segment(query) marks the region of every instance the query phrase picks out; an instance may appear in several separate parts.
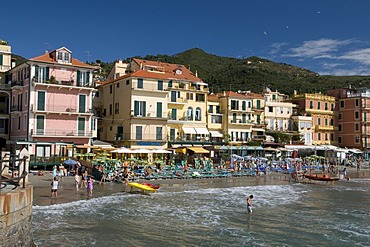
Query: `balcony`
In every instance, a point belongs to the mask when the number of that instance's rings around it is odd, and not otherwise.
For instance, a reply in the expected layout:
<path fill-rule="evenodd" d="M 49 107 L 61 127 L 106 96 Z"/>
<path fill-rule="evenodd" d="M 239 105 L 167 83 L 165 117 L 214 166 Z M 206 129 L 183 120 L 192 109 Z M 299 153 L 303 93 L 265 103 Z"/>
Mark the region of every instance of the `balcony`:
<path fill-rule="evenodd" d="M 61 114 L 70 114 L 68 115 L 75 114 L 86 114 L 88 115 L 93 114 L 93 110 L 90 108 L 85 109 L 80 111 L 78 107 L 66 107 L 66 105 L 61 105 L 53 104 L 55 105 L 48 104 L 50 105 L 45 105 L 39 106 L 31 104 L 31 108 L 30 106 L 31 111 L 36 112 L 44 112 Z"/>
<path fill-rule="evenodd" d="M 92 131 L 88 131 L 70 130 L 63 130 L 57 129 L 59 130 L 53 129 L 37 129 L 35 130 L 31 129 L 31 135 L 34 136 L 53 137 L 63 137 L 67 138 L 70 137 L 74 137 L 91 138 L 92 136 Z"/>
<path fill-rule="evenodd" d="M 316 132 L 321 131 L 334 131 L 335 127 L 334 129 L 334 126 L 329 126 L 331 125 L 326 126 L 320 125 L 315 125 L 315 130 Z"/>
<path fill-rule="evenodd" d="M 11 112 L 21 112 L 22 110 L 22 106 L 20 105 L 12 105 L 11 108 Z"/>
<path fill-rule="evenodd" d="M 167 121 L 167 113 L 163 112 L 158 113 L 155 111 L 147 111 L 144 113 L 140 112 L 137 114 L 136 115 L 134 114 L 131 115 L 132 118 L 142 118 L 159 119 L 157 120 L 166 119 Z"/>
<path fill-rule="evenodd" d="M 59 87 L 61 88 L 65 87 L 86 88 L 95 88 L 95 84 L 93 83 L 87 82 L 83 82 L 75 83 L 75 81 L 73 80 L 67 80 L 63 78 L 55 78 L 51 77 L 50 79 L 46 80 L 40 80 L 37 78 L 33 78 L 32 81 L 33 82 L 35 86 Z"/>

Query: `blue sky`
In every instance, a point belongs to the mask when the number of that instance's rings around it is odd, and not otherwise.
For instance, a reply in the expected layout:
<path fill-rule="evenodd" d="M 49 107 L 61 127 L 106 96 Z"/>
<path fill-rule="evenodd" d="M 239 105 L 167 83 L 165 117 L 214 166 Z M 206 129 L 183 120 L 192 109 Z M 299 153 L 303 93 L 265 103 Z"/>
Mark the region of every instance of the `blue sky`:
<path fill-rule="evenodd" d="M 94 61 L 98 59 L 108 62 L 127 57 L 163 54 L 173 55 L 196 47 L 214 55 L 240 58 L 256 56 L 305 68 L 321 74 L 340 75 L 370 75 L 370 1 L 362 0 L 256 0 L 230 0 L 226 1 L 194 0 L 139 0 L 129 1 L 123 0 L 89 1 L 75 0 L 53 1 L 45 0 L 25 1 L 13 0 L 0 3 L 2 8 L 0 38 L 9 42 L 13 53 L 29 58 L 40 55 L 47 49 L 54 49 L 65 46 L 71 50 L 75 58 L 84 61 Z"/>

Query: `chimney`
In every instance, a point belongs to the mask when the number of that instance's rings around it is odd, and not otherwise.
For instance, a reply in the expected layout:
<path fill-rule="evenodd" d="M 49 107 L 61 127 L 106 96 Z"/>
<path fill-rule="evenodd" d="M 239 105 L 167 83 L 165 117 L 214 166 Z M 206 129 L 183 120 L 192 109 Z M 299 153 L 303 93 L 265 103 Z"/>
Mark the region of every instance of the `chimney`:
<path fill-rule="evenodd" d="M 198 74 L 196 69 L 195 76 L 198 77 Z"/>

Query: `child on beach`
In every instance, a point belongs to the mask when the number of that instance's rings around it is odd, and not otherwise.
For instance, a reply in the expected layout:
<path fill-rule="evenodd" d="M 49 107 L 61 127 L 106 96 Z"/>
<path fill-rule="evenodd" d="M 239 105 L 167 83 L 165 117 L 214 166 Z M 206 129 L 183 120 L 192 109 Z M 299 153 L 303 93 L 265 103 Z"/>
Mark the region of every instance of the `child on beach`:
<path fill-rule="evenodd" d="M 93 191 L 93 182 L 92 177 L 89 177 L 87 181 L 87 194 L 91 196 Z"/>
<path fill-rule="evenodd" d="M 51 197 L 57 197 L 58 184 L 58 180 L 57 177 L 54 177 L 51 183 Z"/>
<path fill-rule="evenodd" d="M 81 180 L 81 178 L 78 174 L 77 172 L 75 175 L 75 181 L 76 191 L 78 191 L 80 186 Z"/>

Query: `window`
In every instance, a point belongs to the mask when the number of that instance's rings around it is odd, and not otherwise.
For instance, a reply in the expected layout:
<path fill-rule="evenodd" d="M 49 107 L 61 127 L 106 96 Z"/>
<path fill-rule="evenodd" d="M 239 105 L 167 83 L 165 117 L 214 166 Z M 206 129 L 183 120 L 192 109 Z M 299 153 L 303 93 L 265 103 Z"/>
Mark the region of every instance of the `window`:
<path fill-rule="evenodd" d="M 36 135 L 43 135 L 44 133 L 44 121 L 45 117 L 44 116 L 40 116 L 40 115 L 36 117 Z M 13 119 L 14 121 L 14 118 Z"/>
<path fill-rule="evenodd" d="M 239 106 L 238 105 L 238 101 L 234 100 L 231 100 L 231 110 L 238 110 Z"/>
<path fill-rule="evenodd" d="M 156 127 L 156 140 L 162 140 L 162 127 Z"/>
<path fill-rule="evenodd" d="M 342 137 L 340 135 L 338 138 L 338 142 L 341 143 L 342 143 Z"/>
<path fill-rule="evenodd" d="M 158 81 L 157 89 L 161 91 L 163 90 L 163 81 Z"/>
<path fill-rule="evenodd" d="M 171 112 L 171 119 L 173 120 L 177 120 L 177 109 L 172 109 Z"/>
<path fill-rule="evenodd" d="M 171 79 L 168 83 L 168 87 L 171 88 L 172 86 L 172 81 Z"/>
<path fill-rule="evenodd" d="M 325 118 L 325 126 L 329 125 L 328 124 L 328 120 L 329 119 Z"/>
<path fill-rule="evenodd" d="M 66 52 L 65 54 L 64 52 L 64 61 L 69 63 L 70 61 L 70 54 Z"/>
<path fill-rule="evenodd" d="M 359 117 L 359 112 L 357 111 L 355 111 L 355 119 L 358 119 Z"/>
<path fill-rule="evenodd" d="M 22 129 L 21 128 L 21 116 L 18 116 L 18 130 Z"/>
<path fill-rule="evenodd" d="M 318 118 L 318 125 L 321 125 L 321 118 Z"/>
<path fill-rule="evenodd" d="M 62 52 L 58 52 L 58 60 L 63 60 L 63 53 Z"/>
<path fill-rule="evenodd" d="M 220 106 L 216 106 L 216 113 L 219 114 L 221 113 Z"/>
<path fill-rule="evenodd" d="M 109 110 L 109 115 L 112 115 L 113 111 L 112 103 L 111 105 L 110 103 Z"/>
<path fill-rule="evenodd" d="M 201 121 L 201 116 L 202 118 L 201 113 L 201 108 L 199 107 L 197 107 L 195 113 L 195 121 Z"/>
<path fill-rule="evenodd" d="M 222 124 L 222 116 L 214 115 L 212 115 L 211 118 L 211 123 L 217 123 Z"/>
<path fill-rule="evenodd" d="M 260 109 L 261 107 L 261 101 L 259 100 L 257 100 L 257 109 Z"/>
<path fill-rule="evenodd" d="M 355 131 L 359 131 L 359 124 L 357 122 L 355 125 Z"/>
<path fill-rule="evenodd" d="M 236 123 L 236 117 L 237 117 L 236 113 L 233 113 L 233 117 L 231 122 L 234 123 Z"/>
<path fill-rule="evenodd" d="M 43 91 L 38 91 L 37 104 L 37 110 L 41 111 L 45 111 L 45 92 Z"/>
<path fill-rule="evenodd" d="M 310 109 L 313 109 L 313 101 L 310 101 Z"/>
<path fill-rule="evenodd" d="M 196 94 L 196 101 L 199 102 L 205 102 L 205 94 Z"/>
<path fill-rule="evenodd" d="M 77 71 L 77 86 L 85 86 L 89 84 L 90 82 L 90 72 L 82 71 Z M 110 85 L 110 91 L 112 91 L 112 85 Z"/>
<path fill-rule="evenodd" d="M 209 113 L 213 113 L 213 105 L 209 105 L 209 110 L 208 111 Z"/>
<path fill-rule="evenodd" d="M 191 93 L 186 93 L 186 99 L 191 100 L 193 100 L 193 95 L 195 94 Z"/>
<path fill-rule="evenodd" d="M 242 123 L 246 123 L 246 114 L 243 113 L 242 116 Z"/>
<path fill-rule="evenodd" d="M 341 100 L 340 103 L 340 107 L 343 108 L 344 108 L 344 104 L 345 105 L 343 100 Z"/>
<path fill-rule="evenodd" d="M 134 116 L 146 116 L 146 102 L 144 101 L 134 101 Z"/>
<path fill-rule="evenodd" d="M 242 101 L 242 110 L 246 110 L 246 101 Z"/>
<path fill-rule="evenodd" d="M 340 121 L 342 118 L 342 113 L 339 113 L 338 118 Z"/>
<path fill-rule="evenodd" d="M 129 85 L 129 80 L 126 80 L 126 85 Z"/>
<path fill-rule="evenodd" d="M 357 135 L 355 138 L 355 143 L 360 143 L 360 137 Z"/>
<path fill-rule="evenodd" d="M 355 106 L 357 106 L 358 108 L 359 104 L 359 99 L 356 99 L 355 102 Z"/>
<path fill-rule="evenodd" d="M 142 140 L 142 126 L 136 126 L 136 140 Z"/>
<path fill-rule="evenodd" d="M 137 82 L 137 88 L 141 88 L 142 90 L 143 86 L 143 79 L 139 78 Z"/>
<path fill-rule="evenodd" d="M 24 117 L 23 125 L 23 129 L 26 130 L 27 129 L 28 119 L 27 114 L 25 114 Z"/>
<path fill-rule="evenodd" d="M 119 88 L 120 87 L 120 83 L 117 83 L 116 86 L 116 88 Z"/>
<path fill-rule="evenodd" d="M 36 82 L 40 83 L 44 83 L 49 80 L 49 67 L 40 67 L 36 65 L 35 68 L 35 74 L 34 78 Z"/>
<path fill-rule="evenodd" d="M 335 105 L 333 104 L 331 104 L 331 111 L 334 111 L 335 107 Z"/>
<path fill-rule="evenodd" d="M 86 111 L 86 95 L 79 95 L 79 113 L 85 113 Z"/>
<path fill-rule="evenodd" d="M 162 102 L 157 102 L 157 106 L 156 117 L 158 118 L 162 118 Z"/>
<path fill-rule="evenodd" d="M 342 131 L 342 125 L 340 123 L 338 126 L 338 131 Z"/>
<path fill-rule="evenodd" d="M 268 112 L 271 113 L 273 113 L 273 107 L 271 106 L 268 107 Z"/>
<path fill-rule="evenodd" d="M 325 110 L 328 110 L 328 103 L 325 103 Z"/>
<path fill-rule="evenodd" d="M 187 120 L 193 121 L 194 120 L 193 113 L 193 108 L 192 107 L 188 107 L 187 112 Z"/>
<path fill-rule="evenodd" d="M 85 136 L 85 120 L 86 122 L 85 118 L 81 117 L 79 117 L 78 120 L 78 136 Z"/>
<path fill-rule="evenodd" d="M 111 84 L 109 90 L 110 94 L 112 94 L 113 90 L 113 88 Z"/>
<path fill-rule="evenodd" d="M 176 129 L 171 128 L 170 131 L 170 140 L 173 141 L 175 140 Z"/>
<path fill-rule="evenodd" d="M 317 109 L 320 109 L 321 107 L 321 102 L 317 102 Z"/>
<path fill-rule="evenodd" d="M 115 111 L 114 109 L 115 113 L 115 114 L 119 114 L 119 103 L 115 103 Z"/>
<path fill-rule="evenodd" d="M 318 133 L 318 140 L 321 140 L 321 133 Z"/>

